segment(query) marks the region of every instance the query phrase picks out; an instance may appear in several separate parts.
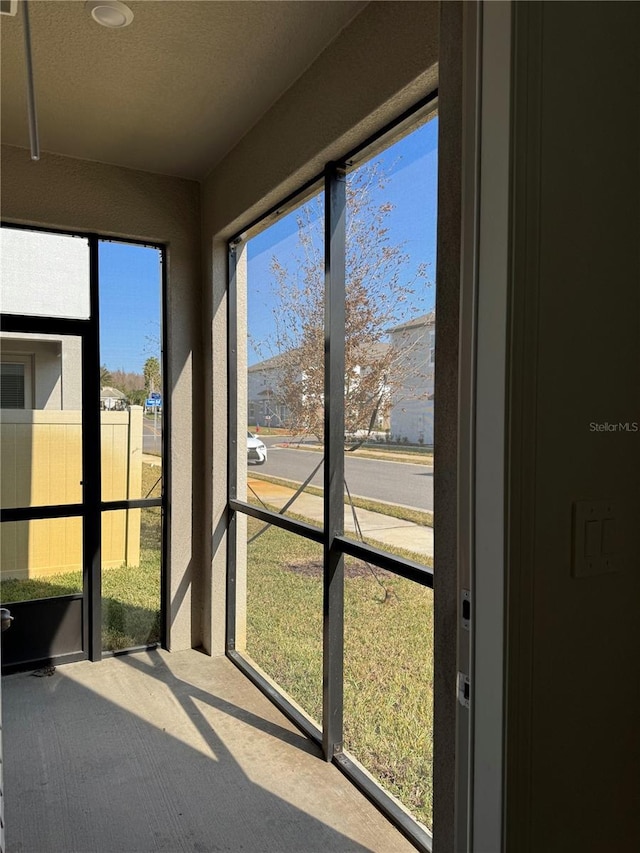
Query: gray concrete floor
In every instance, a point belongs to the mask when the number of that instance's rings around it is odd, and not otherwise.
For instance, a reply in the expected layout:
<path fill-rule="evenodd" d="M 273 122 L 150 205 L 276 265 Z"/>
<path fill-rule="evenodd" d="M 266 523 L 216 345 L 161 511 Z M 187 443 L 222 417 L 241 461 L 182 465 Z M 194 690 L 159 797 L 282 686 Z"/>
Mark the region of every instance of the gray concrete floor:
<path fill-rule="evenodd" d="M 154 652 L 109 659 L 97 664 L 83 662 L 60 667 L 52 677 L 36 678 L 27 673 L 4 677 L 2 685 L 7 853 L 109 853 L 242 851 L 246 853 L 379 853 L 403 853 L 414 849 L 350 783 L 336 768 L 322 760 L 318 748 L 301 734 L 228 660 L 189 651 L 174 653 Z"/>

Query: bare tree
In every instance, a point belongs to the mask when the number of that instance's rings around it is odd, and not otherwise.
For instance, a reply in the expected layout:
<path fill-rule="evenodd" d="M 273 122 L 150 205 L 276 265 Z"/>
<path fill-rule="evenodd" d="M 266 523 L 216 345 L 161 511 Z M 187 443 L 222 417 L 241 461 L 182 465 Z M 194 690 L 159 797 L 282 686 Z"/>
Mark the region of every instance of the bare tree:
<path fill-rule="evenodd" d="M 145 384 L 145 380 L 142 373 L 130 372 L 126 372 L 121 368 L 111 372 L 112 380 L 111 384 L 116 388 L 127 394 L 134 391 L 144 390 Z"/>
<path fill-rule="evenodd" d="M 386 420 L 391 400 L 398 401 L 400 392 L 414 387 L 419 394 L 420 381 L 408 382 L 407 370 L 418 372 L 425 368 L 420 358 L 409 358 L 398 334 L 390 341 L 388 333 L 391 328 L 408 322 L 423 310 L 425 290 L 429 285 L 426 265 L 422 264 L 413 273 L 405 245 L 391 242 L 387 220 L 394 206 L 387 201 L 379 201 L 388 179 L 381 165 L 372 161 L 351 174 L 347 182 L 347 240 L 345 306 L 345 430 L 348 450 L 356 449 Z M 284 262 L 274 255 L 270 264 L 272 294 L 274 298 L 273 316 L 274 338 L 267 342 L 251 340 L 256 352 L 274 356 L 269 368 L 274 397 L 286 407 L 288 423 L 297 434 L 323 437 L 324 387 L 324 288 L 323 201 L 322 197 L 306 202 L 297 213 L 298 248 L 292 261 Z M 408 347 L 420 346 L 414 333 Z"/>

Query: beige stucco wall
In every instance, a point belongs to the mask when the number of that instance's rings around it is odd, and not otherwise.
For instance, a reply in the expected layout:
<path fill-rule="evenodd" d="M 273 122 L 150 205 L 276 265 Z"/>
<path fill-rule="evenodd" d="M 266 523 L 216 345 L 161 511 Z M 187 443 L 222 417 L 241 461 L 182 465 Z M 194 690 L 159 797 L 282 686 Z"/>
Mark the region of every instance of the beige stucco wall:
<path fill-rule="evenodd" d="M 433 2 L 387 2 L 369 4 L 308 69 L 203 182 L 202 197 L 204 280 L 204 346 L 211 354 L 205 366 L 205 410 L 210 432 L 205 468 L 207 526 L 204 548 L 211 571 L 204 579 L 203 602 L 205 631 L 204 647 L 216 655 L 224 653 L 225 599 L 225 517 L 227 473 L 226 305 L 227 239 L 322 170 L 327 161 L 339 158 L 436 88 L 440 4 Z M 246 449 L 238 449 L 241 473 L 246 463 Z"/>
<path fill-rule="evenodd" d="M 207 233 L 230 235 L 321 171 L 327 161 L 341 157 L 437 87 L 437 58 L 439 31 L 439 4 L 435 2 L 373 2 L 366 7 L 213 171 L 203 185 L 203 212 Z"/>
<path fill-rule="evenodd" d="M 172 627 L 169 646 L 174 649 L 187 648 L 200 641 L 199 619 L 192 620 L 195 581 L 200 560 L 201 538 L 193 535 L 194 523 L 201 511 L 202 453 L 201 419 L 191 417 L 195 400 L 201 405 L 201 378 L 199 370 L 201 358 L 199 187 L 195 182 L 46 154 L 35 164 L 26 150 L 2 145 L 2 216 L 5 221 L 95 232 L 104 235 L 166 243 L 168 270 L 168 351 L 170 355 L 167 383 L 171 402 L 172 475 L 170 487 L 171 539 L 169 560 Z"/>

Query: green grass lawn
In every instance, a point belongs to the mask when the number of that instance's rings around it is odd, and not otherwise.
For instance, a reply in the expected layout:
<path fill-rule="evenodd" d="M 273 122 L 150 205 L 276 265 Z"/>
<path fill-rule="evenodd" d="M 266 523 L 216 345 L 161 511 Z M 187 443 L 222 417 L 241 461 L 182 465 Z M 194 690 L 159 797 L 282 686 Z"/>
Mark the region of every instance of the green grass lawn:
<path fill-rule="evenodd" d="M 432 827 L 433 659 L 433 591 L 347 557 L 345 568 L 345 623 L 344 712 L 345 748 L 421 821 Z M 247 654 L 317 722 L 322 718 L 322 551 L 319 545 L 273 527 L 248 547 Z M 248 519 L 249 537 L 261 527 L 260 522 Z"/>
<path fill-rule="evenodd" d="M 114 651 L 160 641 L 160 565 L 161 543 L 161 508 L 150 508 L 141 510 L 141 545 L 139 566 L 123 566 L 102 571 L 102 591 L 103 649 Z"/>

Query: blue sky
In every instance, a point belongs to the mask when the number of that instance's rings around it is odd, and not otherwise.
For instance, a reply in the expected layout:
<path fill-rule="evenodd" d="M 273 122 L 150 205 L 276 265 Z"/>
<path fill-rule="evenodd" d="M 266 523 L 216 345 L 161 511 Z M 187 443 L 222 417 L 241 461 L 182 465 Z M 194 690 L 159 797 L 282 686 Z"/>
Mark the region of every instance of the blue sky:
<path fill-rule="evenodd" d="M 122 369 L 127 372 L 141 372 L 145 361 L 151 355 L 160 356 L 161 300 L 161 263 L 159 250 L 126 243 L 100 242 L 100 329 L 101 363 L 113 370 Z M 419 263 L 428 263 L 432 286 L 421 293 L 420 310 L 429 311 L 434 305 L 435 291 L 437 176 L 437 134 L 438 122 L 435 118 L 377 156 L 389 176 L 386 188 L 375 198 L 392 202 L 394 209 L 387 219 L 391 244 L 403 243 L 409 258 L 406 275 L 410 279 Z M 270 264 L 274 254 L 284 264 L 291 263 L 298 244 L 295 210 L 251 239 L 248 244 L 249 274 L 249 328 L 256 339 L 267 339 L 271 333 L 272 302 Z M 250 348 L 249 363 L 257 362 L 261 358 Z"/>
<path fill-rule="evenodd" d="M 429 263 L 429 278 L 432 286 L 416 295 L 420 312 L 432 310 L 435 300 L 436 231 L 437 205 L 437 140 L 438 120 L 435 118 L 374 158 L 382 164 L 389 180 L 383 190 L 374 196 L 377 202 L 388 201 L 395 207 L 386 220 L 392 246 L 402 243 L 409 259 L 404 272 L 408 281 L 412 278 L 419 264 Z M 274 255 L 284 266 L 293 265 L 298 245 L 297 211 L 293 211 L 248 241 L 248 321 L 251 337 L 256 341 L 268 341 L 272 331 L 272 311 L 275 304 L 272 293 L 273 278 L 270 267 Z M 268 344 L 258 353 L 249 345 L 249 364 L 255 363 L 271 354 Z"/>
<path fill-rule="evenodd" d="M 145 360 L 153 354 L 160 359 L 161 300 L 161 255 L 159 249 L 131 244 L 100 241 L 99 253 L 100 291 L 100 336 L 101 364 L 105 364 L 110 370 L 141 373 Z"/>

